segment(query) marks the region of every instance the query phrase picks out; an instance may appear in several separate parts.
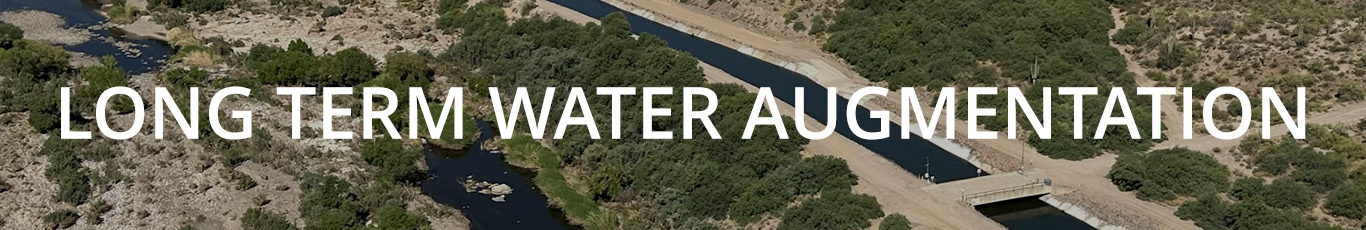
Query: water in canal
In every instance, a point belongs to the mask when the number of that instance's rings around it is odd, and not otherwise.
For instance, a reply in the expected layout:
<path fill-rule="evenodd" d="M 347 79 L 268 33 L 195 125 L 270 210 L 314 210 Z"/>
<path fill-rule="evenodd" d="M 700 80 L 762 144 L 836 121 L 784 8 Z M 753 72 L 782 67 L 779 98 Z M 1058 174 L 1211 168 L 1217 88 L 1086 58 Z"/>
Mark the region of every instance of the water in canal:
<path fill-rule="evenodd" d="M 532 229 L 541 230 L 570 229 L 575 227 L 567 223 L 563 214 L 557 209 L 549 206 L 546 196 L 531 183 L 532 172 L 506 164 L 502 155 L 480 148 L 480 144 L 494 137 L 492 127 L 486 121 L 476 121 L 480 133 L 473 145 L 463 150 L 444 149 L 436 146 L 424 146 L 423 151 L 425 161 L 429 168 L 429 173 L 433 177 L 421 183 L 422 192 L 436 201 L 459 209 L 470 220 L 472 229 Z M 513 193 L 508 195 L 505 202 L 493 202 L 492 196 L 478 193 L 467 193 L 461 184 L 468 177 L 476 180 L 507 184 L 513 188 Z"/>
<path fill-rule="evenodd" d="M 854 132 L 842 121 L 847 118 L 836 116 L 845 114 L 826 114 L 824 108 L 827 103 L 834 103 L 838 111 L 843 111 L 850 102 L 841 96 L 833 102 L 827 101 L 827 89 L 802 75 L 749 56 L 724 46 L 676 30 L 633 14 L 627 13 L 627 18 L 630 23 L 632 32 L 637 34 L 646 33 L 654 34 L 667 41 L 672 48 L 690 53 L 697 58 L 757 87 L 770 87 L 775 97 L 789 103 L 794 103 L 796 87 L 806 88 L 804 97 L 805 103 L 815 109 L 807 109 L 806 113 L 818 121 L 824 122 L 830 116 L 834 116 L 837 123 L 836 132 L 849 137 L 855 137 Z M 922 138 L 899 139 L 902 128 L 894 123 L 889 126 L 892 137 L 880 140 L 871 140 L 852 138 L 857 143 L 881 155 L 916 175 L 922 175 L 926 173 L 928 163 L 928 172 L 940 182 L 959 180 L 977 176 L 977 167 Z M 597 0 L 549 0 L 594 18 L 601 18 L 612 12 L 623 11 L 613 6 Z M 859 106 L 853 119 L 870 132 L 879 131 L 880 121 L 870 117 L 870 110 Z"/>
<path fill-rule="evenodd" d="M 627 12 L 627 17 L 633 33 L 651 33 L 667 41 L 672 48 L 688 52 L 699 59 L 757 87 L 770 87 L 775 97 L 789 103 L 794 103 L 796 86 L 806 88 L 804 99 L 812 108 L 825 108 L 826 103 L 834 103 L 835 107 L 843 110 L 850 102 L 841 96 L 832 102 L 827 101 L 825 88 L 802 75 L 741 53 L 728 47 L 675 30 L 669 27 Z M 922 138 L 898 139 L 902 127 L 894 123 L 889 128 L 894 137 L 880 140 L 852 139 L 859 144 L 894 162 L 906 170 L 918 175 L 928 173 L 943 182 L 977 177 L 977 167 Z M 1029 198 L 982 207 L 978 210 L 1010 229 L 1092 229 L 1090 226 L 1035 198 Z M 591 17 L 600 18 L 610 13 L 624 11 L 599 0 L 548 0 Z M 870 110 L 859 105 L 854 118 L 836 117 L 835 122 L 853 118 L 862 127 L 875 132 L 880 125 L 879 120 L 870 117 Z M 826 114 L 823 109 L 810 109 L 805 112 L 816 120 L 824 122 L 828 117 L 841 114 Z M 840 125 L 835 129 L 840 134 L 851 137 L 855 136 L 848 125 Z"/>
<path fill-rule="evenodd" d="M 87 54 L 96 58 L 106 55 L 112 55 L 117 60 L 118 64 L 131 74 L 139 74 L 159 69 L 163 65 L 163 61 L 171 55 L 172 49 L 167 43 L 155 40 L 126 36 L 121 30 L 100 28 L 98 25 L 104 24 L 107 19 L 97 11 L 101 5 L 93 0 L 0 0 L 0 12 L 23 10 L 33 10 L 42 11 L 58 15 L 65 19 L 67 27 L 72 28 L 87 29 L 94 35 L 84 43 L 62 47 L 67 50 Z M 117 41 L 131 43 L 142 54 L 131 54 L 123 52 L 112 41 Z"/>
<path fill-rule="evenodd" d="M 1095 229 L 1089 225 L 1042 201 L 1036 196 L 989 204 L 975 207 L 977 210 L 991 219 L 1011 229 Z"/>

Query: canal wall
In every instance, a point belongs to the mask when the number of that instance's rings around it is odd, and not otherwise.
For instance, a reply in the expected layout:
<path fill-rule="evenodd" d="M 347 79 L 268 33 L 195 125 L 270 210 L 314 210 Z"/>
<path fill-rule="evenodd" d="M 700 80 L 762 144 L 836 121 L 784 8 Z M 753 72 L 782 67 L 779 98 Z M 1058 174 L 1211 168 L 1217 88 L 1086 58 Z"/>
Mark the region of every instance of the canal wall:
<path fill-rule="evenodd" d="M 645 19 L 655 22 L 686 34 L 728 47 L 748 56 L 752 57 L 799 74 L 826 87 L 832 87 L 821 82 L 825 73 L 811 63 L 793 60 L 793 58 L 776 55 L 770 51 L 758 49 L 745 43 L 721 34 L 713 33 L 699 27 L 695 26 L 657 14 L 651 11 L 620 0 L 601 0 L 603 2 Z M 937 135 L 926 139 L 931 143 L 976 167 L 989 173 L 996 173 L 1001 172 L 989 165 L 983 163 L 979 156 L 972 151 L 970 147 L 956 143 L 941 136 Z M 924 136 L 918 126 L 913 124 L 898 124 L 918 136 Z M 842 95 L 847 96 L 849 92 L 841 91 Z M 863 100 L 857 103 L 863 105 Z"/>
<path fill-rule="evenodd" d="M 1082 221 L 1096 229 L 1103 230 L 1128 230 L 1124 226 L 1112 225 L 1096 216 L 1092 215 L 1082 207 L 1065 202 L 1058 199 L 1052 195 L 1046 195 L 1039 197 L 1039 199 L 1050 205 L 1063 211 L 1067 214 L 1077 219 Z"/>

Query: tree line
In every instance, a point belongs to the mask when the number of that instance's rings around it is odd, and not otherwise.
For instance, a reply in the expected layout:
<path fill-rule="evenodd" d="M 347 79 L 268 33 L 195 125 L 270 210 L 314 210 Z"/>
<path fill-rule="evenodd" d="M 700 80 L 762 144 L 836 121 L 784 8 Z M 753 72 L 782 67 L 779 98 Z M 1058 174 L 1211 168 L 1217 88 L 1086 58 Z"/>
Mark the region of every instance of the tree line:
<path fill-rule="evenodd" d="M 1123 56 L 1108 44 L 1107 32 L 1112 26 L 1107 2 L 1074 0 L 1022 1 L 915 1 L 893 0 L 848 0 L 828 29 L 830 36 L 821 48 L 849 62 L 860 75 L 874 81 L 884 81 L 892 87 L 925 87 L 933 90 L 945 86 L 1018 86 L 1024 88 L 1032 108 L 1041 108 L 1042 87 L 1123 87 L 1129 92 L 1134 92 L 1134 74 L 1126 71 Z M 1153 141 L 1116 138 L 1096 140 L 1078 140 L 1070 138 L 1041 139 L 1033 136 L 1027 141 L 1045 155 L 1055 158 L 1078 160 L 1096 156 L 1105 151 L 1134 152 L 1148 150 Z M 1072 106 L 1055 97 L 1053 104 L 1053 133 L 1066 133 L 1071 130 Z M 1138 124 L 1149 124 L 1149 103 L 1147 99 L 1127 98 Z M 1000 131 L 1005 128 L 1006 116 L 995 116 L 979 121 L 989 130 Z M 995 96 L 985 97 L 983 107 L 1005 111 L 1004 92 Z M 1100 119 L 1101 109 L 1086 109 L 1082 119 L 1091 124 Z M 1097 106 L 1105 103 L 1107 91 L 1095 96 L 1087 96 L 1083 103 Z M 1107 136 L 1125 136 L 1128 130 L 1107 129 Z M 956 115 L 961 119 L 966 119 L 966 109 Z M 1082 127 L 1090 135 L 1096 127 Z M 1147 133 L 1150 127 L 1140 127 L 1140 133 Z M 960 105 L 966 105 L 966 97 L 960 97 Z"/>

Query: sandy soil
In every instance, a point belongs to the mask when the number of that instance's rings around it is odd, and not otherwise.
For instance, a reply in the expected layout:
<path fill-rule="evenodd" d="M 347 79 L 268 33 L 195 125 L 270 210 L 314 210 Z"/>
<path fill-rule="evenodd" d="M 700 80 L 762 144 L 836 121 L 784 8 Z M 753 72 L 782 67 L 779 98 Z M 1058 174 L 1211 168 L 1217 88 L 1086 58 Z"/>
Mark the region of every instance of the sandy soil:
<path fill-rule="evenodd" d="M 100 65 L 102 64 L 100 59 L 85 53 L 67 51 L 70 56 L 69 62 L 71 66 L 75 68 L 79 68 Z"/>
<path fill-rule="evenodd" d="M 813 18 L 823 18 L 828 22 L 833 22 L 833 18 L 824 18 L 835 14 L 842 5 L 843 0 L 802 0 L 798 1 L 786 0 L 734 0 L 726 1 L 698 0 L 696 1 L 679 1 L 689 6 L 700 10 L 719 18 L 742 24 L 754 31 L 774 37 L 792 40 L 820 40 L 821 36 L 810 35 L 807 30 L 797 31 L 792 27 L 795 22 L 803 22 L 808 28 L 813 27 Z M 789 22 L 785 16 L 791 11 L 795 17 Z"/>
<path fill-rule="evenodd" d="M 438 53 L 457 40 L 455 35 L 445 34 L 434 28 L 433 23 L 438 16 L 430 11 L 435 7 L 428 7 L 420 11 L 411 11 L 401 6 L 397 0 L 378 0 L 365 7 L 349 7 L 345 14 L 323 19 L 320 15 L 310 16 L 276 14 L 265 11 L 242 11 L 234 9 L 210 15 L 201 15 L 200 19 L 208 22 L 203 25 L 192 25 L 191 30 L 201 37 L 219 37 L 242 40 L 250 45 L 261 43 L 283 46 L 296 39 L 302 39 L 317 52 L 329 53 L 352 47 L 357 47 L 380 60 L 390 50 L 401 47 L 406 50 L 428 50 Z"/>
<path fill-rule="evenodd" d="M 60 204 L 47 199 L 34 199 L 39 198 L 53 197 L 57 194 L 58 186 L 44 177 L 44 172 L 48 164 L 46 158 L 36 155 L 47 135 L 32 135 L 33 131 L 26 122 L 28 115 L 21 113 L 8 113 L 0 116 L 0 143 L 0 149 L 5 149 L 0 154 L 0 166 L 4 166 L 0 173 L 0 179 L 11 186 L 8 191 L 0 192 L 0 213 L 0 218 L 6 222 L 3 228 L 28 229 L 39 229 L 44 225 L 37 219 L 54 209 L 69 208 L 69 205 Z"/>
<path fill-rule="evenodd" d="M 65 26 L 66 21 L 58 15 L 42 11 L 28 10 L 0 12 L 0 21 L 17 26 L 25 31 L 25 39 L 43 41 L 58 45 L 73 45 L 83 43 L 95 36 L 88 30 L 79 28 L 69 28 Z"/>
<path fill-rule="evenodd" d="M 834 55 L 825 53 L 819 50 L 820 45 L 812 41 L 804 41 L 780 39 L 754 32 L 738 24 L 714 17 L 690 7 L 681 5 L 675 1 L 663 0 L 606 0 L 611 3 L 645 9 L 653 12 L 656 18 L 683 23 L 695 30 L 706 32 L 708 40 L 712 40 L 732 48 L 747 46 L 754 49 L 757 56 L 767 61 L 777 63 L 786 61 L 800 65 L 804 63 L 810 67 L 798 68 L 797 72 L 802 73 L 820 84 L 831 87 L 838 87 L 842 90 L 855 89 L 872 84 L 867 80 L 857 76 L 851 67 L 841 61 Z"/>
<path fill-rule="evenodd" d="M 124 25 L 113 25 L 122 29 L 126 32 L 131 35 L 139 36 L 162 41 L 167 41 L 167 30 L 164 26 L 153 21 L 151 16 L 142 16 L 132 23 Z"/>

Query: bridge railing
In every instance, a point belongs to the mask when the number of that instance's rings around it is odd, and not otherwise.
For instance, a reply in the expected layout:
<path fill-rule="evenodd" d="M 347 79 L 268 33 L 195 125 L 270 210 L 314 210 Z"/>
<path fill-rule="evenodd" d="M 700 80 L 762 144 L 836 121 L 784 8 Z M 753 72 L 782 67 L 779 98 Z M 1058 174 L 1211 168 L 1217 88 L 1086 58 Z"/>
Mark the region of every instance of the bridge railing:
<path fill-rule="evenodd" d="M 963 194 L 961 200 L 972 205 L 978 205 L 997 202 L 1007 200 L 1028 196 L 1046 194 L 1051 192 L 1051 184 L 1041 180 L 1037 180 L 1023 185 L 995 189 L 986 191 L 967 194 Z"/>

